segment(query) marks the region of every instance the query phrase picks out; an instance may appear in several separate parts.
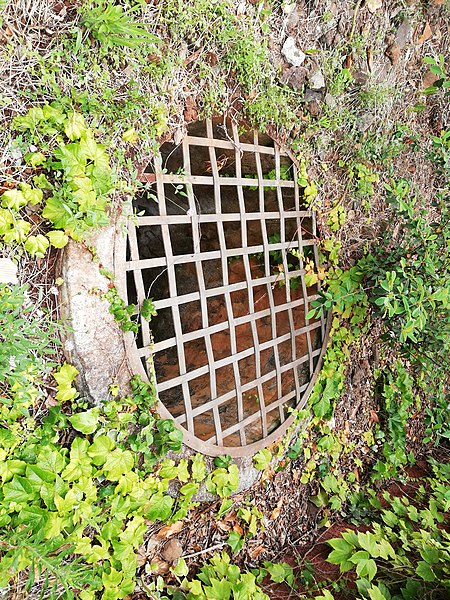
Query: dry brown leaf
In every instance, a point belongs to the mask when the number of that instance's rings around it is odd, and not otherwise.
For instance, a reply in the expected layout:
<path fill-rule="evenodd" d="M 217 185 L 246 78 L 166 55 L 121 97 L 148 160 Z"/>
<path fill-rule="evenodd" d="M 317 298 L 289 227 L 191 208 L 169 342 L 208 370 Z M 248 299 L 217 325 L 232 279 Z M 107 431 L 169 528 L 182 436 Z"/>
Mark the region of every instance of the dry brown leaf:
<path fill-rule="evenodd" d="M 183 522 L 184 521 L 180 520 L 169 525 L 163 526 L 159 531 L 156 536 L 159 539 L 166 539 L 175 534 L 179 533 L 183 527 Z"/>
<path fill-rule="evenodd" d="M 169 564 L 161 559 L 157 557 L 151 559 L 151 564 L 154 565 L 154 569 L 152 570 L 152 574 L 155 575 L 162 575 L 168 572 L 169 570 Z"/>
<path fill-rule="evenodd" d="M 418 39 L 417 44 L 421 45 L 431 38 L 433 36 L 433 32 L 431 28 L 429 23 L 427 22 L 421 35 Z"/>
<path fill-rule="evenodd" d="M 248 550 L 248 553 L 251 558 L 255 559 L 261 554 L 266 551 L 266 548 L 264 546 L 260 545 Z"/>
<path fill-rule="evenodd" d="M 233 527 L 233 531 L 234 531 L 240 535 L 241 537 L 243 534 L 243 528 L 237 523 L 235 523 Z"/>
<path fill-rule="evenodd" d="M 366 56 L 368 69 L 371 74 L 373 70 L 373 58 L 372 51 L 370 47 L 367 47 L 366 50 Z"/>
<path fill-rule="evenodd" d="M 379 423 L 379 418 L 377 414 L 374 410 L 370 410 L 370 421 L 373 423 Z"/>
<path fill-rule="evenodd" d="M 280 498 L 277 504 L 275 509 L 272 512 L 269 518 L 273 521 L 274 520 L 275 520 L 279 517 L 281 512 L 281 508 L 283 504 L 284 498 Z"/>
<path fill-rule="evenodd" d="M 401 49 L 399 45 L 395 43 L 393 43 L 386 49 L 385 54 L 389 59 L 393 65 L 397 63 L 398 62 L 400 57 Z"/>
<path fill-rule="evenodd" d="M 178 560 L 181 556 L 183 552 L 183 548 L 181 544 L 177 538 L 171 538 L 165 545 L 161 553 L 162 558 L 169 563 L 172 563 Z"/>
<path fill-rule="evenodd" d="M 215 524 L 215 526 L 219 529 L 224 532 L 229 532 L 231 528 L 231 525 L 222 521 L 217 521 Z"/>
<path fill-rule="evenodd" d="M 136 555 L 137 559 L 137 562 L 138 566 L 142 566 L 146 564 L 147 560 L 147 554 L 145 549 L 142 545 L 138 550 Z"/>
<path fill-rule="evenodd" d="M 427 71 L 424 75 L 422 81 L 422 86 L 425 88 L 432 86 L 439 78 L 440 77 L 436 74 L 432 73 L 431 71 Z"/>
<path fill-rule="evenodd" d="M 50 408 L 51 407 L 55 406 L 60 405 L 60 402 L 55 399 L 54 397 L 49 395 L 50 396 L 47 396 L 45 403 L 46 407 Z"/>

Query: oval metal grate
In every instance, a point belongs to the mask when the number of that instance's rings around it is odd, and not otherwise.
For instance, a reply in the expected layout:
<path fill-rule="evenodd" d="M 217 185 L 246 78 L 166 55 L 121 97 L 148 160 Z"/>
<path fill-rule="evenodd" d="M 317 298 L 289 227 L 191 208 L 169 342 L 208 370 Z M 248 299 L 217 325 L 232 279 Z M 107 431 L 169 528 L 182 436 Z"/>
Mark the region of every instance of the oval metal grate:
<path fill-rule="evenodd" d="M 326 320 L 306 320 L 310 302 L 317 296 L 317 286 L 306 287 L 304 270 L 318 265 L 317 233 L 314 213 L 303 204 L 296 164 L 271 138 L 238 125 L 227 119 L 210 119 L 192 124 L 180 145 L 165 143 L 141 176 L 146 190 L 135 199 L 135 216 L 128 221 L 127 255 L 118 270 L 129 302 L 141 305 L 145 298 L 152 297 L 158 313 L 149 324 L 143 318 L 138 336 L 130 335 L 128 351 L 132 370 L 147 379 L 155 377 L 161 416 L 173 419 L 183 431 L 185 444 L 208 455 L 230 454 L 235 457 L 249 455 L 281 436 L 293 419 L 290 408 L 304 406 L 319 370 L 327 333 Z"/>

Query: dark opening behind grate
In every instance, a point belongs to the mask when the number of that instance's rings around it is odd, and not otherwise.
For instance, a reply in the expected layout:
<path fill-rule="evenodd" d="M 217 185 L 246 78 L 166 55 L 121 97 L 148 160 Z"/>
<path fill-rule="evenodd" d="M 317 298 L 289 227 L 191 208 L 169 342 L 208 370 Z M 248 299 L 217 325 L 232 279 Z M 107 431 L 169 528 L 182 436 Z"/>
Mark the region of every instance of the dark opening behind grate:
<path fill-rule="evenodd" d="M 147 358 L 153 357 L 157 388 L 163 416 L 171 415 L 184 430 L 186 444 L 209 454 L 231 453 L 235 456 L 249 454 L 273 440 L 289 423 L 289 408 L 303 404 L 312 385 L 326 335 L 325 319 L 311 321 L 304 318 L 318 289 L 304 285 L 305 259 L 318 263 L 315 216 L 303 204 L 296 165 L 269 137 L 246 129 L 227 120 L 213 119 L 191 125 L 180 146 L 166 142 L 145 172 L 146 190 L 137 196 L 134 203 L 138 216 L 130 220 L 128 226 L 128 252 L 125 264 L 128 301 L 141 304 L 145 297 L 152 297 L 159 314 L 149 324 L 142 318 L 141 331 L 132 344 L 130 357 L 134 370 L 146 376 Z"/>

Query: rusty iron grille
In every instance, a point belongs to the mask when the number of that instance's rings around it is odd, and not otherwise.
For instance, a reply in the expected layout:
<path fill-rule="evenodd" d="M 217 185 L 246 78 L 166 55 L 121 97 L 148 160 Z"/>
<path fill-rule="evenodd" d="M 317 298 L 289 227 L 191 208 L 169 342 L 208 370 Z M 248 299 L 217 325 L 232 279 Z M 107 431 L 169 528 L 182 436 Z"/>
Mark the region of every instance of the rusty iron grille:
<path fill-rule="evenodd" d="M 210 119 L 190 126 L 186 135 L 179 144 L 165 143 L 141 176 L 146 189 L 134 199 L 135 216 L 129 219 L 126 257 L 120 268 L 123 284 L 128 300 L 140 306 L 145 298 L 153 298 L 157 314 L 149 323 L 140 317 L 140 334 L 128 336 L 128 354 L 133 371 L 154 382 L 159 398 L 161 416 L 174 419 L 184 433 L 184 441 L 190 447 L 209 455 L 230 454 L 235 457 L 249 455 L 282 435 L 293 419 L 291 408 L 304 406 L 317 376 L 327 336 L 326 319 L 307 320 L 306 316 L 318 291 L 317 285 L 306 287 L 305 274 L 318 266 L 317 234 L 314 213 L 304 205 L 295 162 L 271 138 L 224 119 Z"/>

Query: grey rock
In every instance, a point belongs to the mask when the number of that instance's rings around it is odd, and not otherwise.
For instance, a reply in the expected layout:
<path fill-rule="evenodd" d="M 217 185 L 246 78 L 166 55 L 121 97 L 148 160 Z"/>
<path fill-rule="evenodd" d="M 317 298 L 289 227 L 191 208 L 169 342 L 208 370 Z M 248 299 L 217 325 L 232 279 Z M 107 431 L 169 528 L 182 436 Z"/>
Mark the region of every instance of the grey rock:
<path fill-rule="evenodd" d="M 362 116 L 360 120 L 357 124 L 357 129 L 362 133 L 368 130 L 374 122 L 375 120 L 375 116 L 373 115 L 367 114 Z"/>
<path fill-rule="evenodd" d="M 412 28 L 410 23 L 405 19 L 400 25 L 395 35 L 395 43 L 400 47 L 398 48 L 403 49 L 412 38 Z"/>
<path fill-rule="evenodd" d="M 337 107 L 337 102 L 334 96 L 328 93 L 327 93 L 324 98 L 325 102 L 329 108 L 334 109 Z"/>
<path fill-rule="evenodd" d="M 131 375 L 128 368 L 124 335 L 109 310 L 109 304 L 101 295 L 108 290 L 109 279 L 99 273 L 99 267 L 88 250 L 80 244 L 71 241 L 64 250 L 62 265 L 60 275 L 64 281 L 60 294 L 60 308 L 63 319 L 69 324 L 70 328 L 63 346 L 68 361 L 78 369 L 77 385 L 81 394 L 97 405 L 108 400 L 110 394 L 109 390 L 111 383 L 118 383 L 121 393 L 125 394 L 129 393 L 129 382 Z M 88 242 L 96 248 L 99 260 L 106 269 L 114 272 L 114 247 L 121 234 L 114 223 L 93 235 Z"/>
<path fill-rule="evenodd" d="M 294 38 L 290 36 L 285 41 L 281 51 L 287 62 L 294 66 L 294 67 L 298 67 L 302 65 L 306 58 L 306 55 L 296 46 Z"/>
<path fill-rule="evenodd" d="M 324 95 L 320 92 L 309 89 L 306 89 L 304 94 L 303 96 L 303 100 L 306 104 L 313 101 L 318 102 L 322 101 Z"/>
<path fill-rule="evenodd" d="M 283 72 L 281 78 L 282 83 L 288 84 L 293 88 L 298 90 L 302 88 L 306 80 L 307 76 L 307 69 L 304 67 L 290 67 Z"/>
<path fill-rule="evenodd" d="M 323 74 L 321 70 L 320 69 L 316 69 L 313 74 L 310 78 L 309 84 L 311 89 L 314 90 L 320 90 L 325 88 L 325 79 Z"/>

